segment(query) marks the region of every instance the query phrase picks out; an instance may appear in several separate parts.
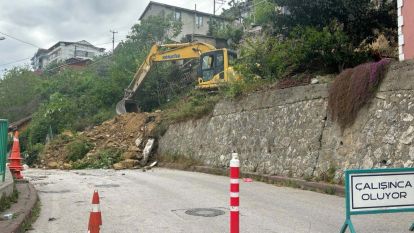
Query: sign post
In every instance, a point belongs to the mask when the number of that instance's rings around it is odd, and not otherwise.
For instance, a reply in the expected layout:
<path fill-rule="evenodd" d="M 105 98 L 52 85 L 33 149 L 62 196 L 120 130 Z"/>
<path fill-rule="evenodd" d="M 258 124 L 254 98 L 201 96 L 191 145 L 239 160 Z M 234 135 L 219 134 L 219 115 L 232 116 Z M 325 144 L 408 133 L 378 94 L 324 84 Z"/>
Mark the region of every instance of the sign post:
<path fill-rule="evenodd" d="M 7 148 L 8 124 L 8 120 L 2 119 L 0 119 L 0 182 L 4 182 L 5 180 L 6 165 L 7 155 Z"/>
<path fill-rule="evenodd" d="M 356 170 L 349 170 L 345 171 L 346 209 L 346 217 L 345 222 L 341 229 L 340 233 L 345 233 L 346 229 L 349 227 L 351 233 L 355 233 L 355 230 L 351 220 L 351 215 L 373 214 L 405 212 L 414 212 L 414 168 L 393 168 L 389 169 L 378 169 Z M 412 224 L 409 231 L 414 231 L 414 224 Z"/>
<path fill-rule="evenodd" d="M 232 153 L 232 158 L 230 162 L 230 233 L 239 233 L 239 184 L 240 170 L 239 172 L 240 162 L 237 153 Z"/>

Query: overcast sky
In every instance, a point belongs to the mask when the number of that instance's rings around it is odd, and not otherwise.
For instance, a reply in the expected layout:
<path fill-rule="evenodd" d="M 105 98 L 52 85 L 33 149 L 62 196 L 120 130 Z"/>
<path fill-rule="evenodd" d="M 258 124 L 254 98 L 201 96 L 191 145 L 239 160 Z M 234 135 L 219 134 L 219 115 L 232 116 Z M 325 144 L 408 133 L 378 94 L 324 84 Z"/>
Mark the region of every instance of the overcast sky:
<path fill-rule="evenodd" d="M 132 25 L 138 22 L 138 19 L 149 2 L 149 0 L 12 0 L 0 0 L 0 32 L 5 33 L 24 41 L 34 45 L 29 45 L 7 37 L 7 35 L 5 40 L 0 40 L 0 78 L 4 70 L 14 66 L 29 65 L 30 59 L 37 50 L 37 46 L 43 48 L 48 48 L 59 41 L 75 41 L 86 40 L 97 46 L 106 48 L 108 50 L 112 49 L 112 34 L 108 31 L 112 29 L 119 32 L 116 36 L 116 42 L 123 40 L 128 33 Z M 213 0 L 156 0 L 159 2 L 191 9 L 197 4 L 197 9 L 209 13 L 213 12 Z M 23 61 L 14 62 L 23 59 L 27 59 Z"/>

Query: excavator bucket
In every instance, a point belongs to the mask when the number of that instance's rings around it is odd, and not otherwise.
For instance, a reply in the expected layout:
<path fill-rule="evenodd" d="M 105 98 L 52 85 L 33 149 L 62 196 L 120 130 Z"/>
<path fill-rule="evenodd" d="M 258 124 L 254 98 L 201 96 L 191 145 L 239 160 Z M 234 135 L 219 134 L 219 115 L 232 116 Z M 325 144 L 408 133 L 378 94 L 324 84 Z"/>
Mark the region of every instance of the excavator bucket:
<path fill-rule="evenodd" d="M 140 110 L 137 103 L 135 101 L 127 99 L 123 99 L 117 103 L 116 108 L 116 113 L 119 115 L 132 112 L 140 112 Z"/>

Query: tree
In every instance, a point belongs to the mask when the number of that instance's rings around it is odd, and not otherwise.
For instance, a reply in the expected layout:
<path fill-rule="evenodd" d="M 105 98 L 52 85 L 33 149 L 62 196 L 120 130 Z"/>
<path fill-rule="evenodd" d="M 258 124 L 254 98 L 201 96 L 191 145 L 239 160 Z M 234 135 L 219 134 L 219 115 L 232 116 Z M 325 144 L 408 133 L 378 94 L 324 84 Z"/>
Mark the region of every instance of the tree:
<path fill-rule="evenodd" d="M 165 43 L 169 41 L 180 33 L 182 28 L 182 22 L 180 21 L 173 20 L 172 15 L 165 16 L 162 12 L 159 16 L 151 16 L 146 19 L 142 20 L 140 24 L 136 24 L 131 28 L 132 32 L 127 38 L 133 42 L 140 42 L 147 46 L 151 46 L 154 43 Z"/>
<path fill-rule="evenodd" d="M 344 25 L 344 31 L 350 36 L 354 45 L 358 45 L 364 40 L 372 41 L 377 33 L 387 31 L 391 28 L 396 29 L 396 0 L 375 2 L 370 0 L 317 0 L 313 1 L 303 0 L 271 0 L 277 5 L 287 7 L 289 14 L 274 14 L 272 21 L 274 26 L 278 31 L 286 34 L 296 26 L 312 26 L 318 28 L 322 28 L 328 25 L 335 20 Z"/>
<path fill-rule="evenodd" d="M 31 71 L 27 68 L 13 68 L 5 73 L 3 78 L 0 82 L 0 118 L 5 118 L 11 121 L 19 120 L 30 115 L 35 111 L 38 106 L 40 102 L 40 95 L 38 91 L 40 86 L 43 82 L 42 78 Z"/>
<path fill-rule="evenodd" d="M 122 88 L 126 88 L 132 79 L 136 71 L 147 56 L 151 46 L 155 43 L 168 43 L 181 32 L 182 22 L 173 20 L 172 16 L 164 16 L 150 16 L 149 18 L 142 20 L 140 24 L 133 25 L 131 33 L 126 41 L 121 43 L 114 55 L 112 70 L 112 76 L 117 79 L 119 84 Z M 171 64 L 163 64 L 158 65 L 150 72 L 140 88 L 135 98 L 140 107 L 143 111 L 148 111 L 158 107 L 170 99 L 171 95 L 175 90 L 168 91 L 168 86 L 171 82 Z"/>

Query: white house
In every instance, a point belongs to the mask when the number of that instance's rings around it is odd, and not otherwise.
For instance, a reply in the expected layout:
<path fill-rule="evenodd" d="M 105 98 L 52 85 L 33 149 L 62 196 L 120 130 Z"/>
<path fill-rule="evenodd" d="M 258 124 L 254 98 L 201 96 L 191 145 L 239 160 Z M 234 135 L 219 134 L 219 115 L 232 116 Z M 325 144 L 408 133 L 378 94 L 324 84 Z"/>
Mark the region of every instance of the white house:
<path fill-rule="evenodd" d="M 76 61 L 92 60 L 96 56 L 102 55 L 106 49 L 96 47 L 84 40 L 76 42 L 70 42 L 60 41 L 48 49 L 39 49 L 31 59 L 33 68 L 36 70 L 42 70 L 49 64 L 55 62 L 65 62 L 69 60 L 69 58 L 72 62 L 74 57 Z"/>

